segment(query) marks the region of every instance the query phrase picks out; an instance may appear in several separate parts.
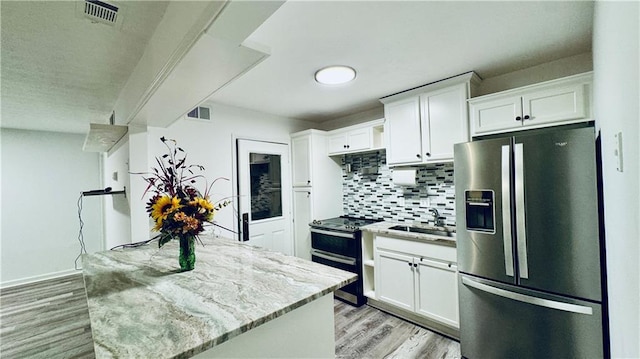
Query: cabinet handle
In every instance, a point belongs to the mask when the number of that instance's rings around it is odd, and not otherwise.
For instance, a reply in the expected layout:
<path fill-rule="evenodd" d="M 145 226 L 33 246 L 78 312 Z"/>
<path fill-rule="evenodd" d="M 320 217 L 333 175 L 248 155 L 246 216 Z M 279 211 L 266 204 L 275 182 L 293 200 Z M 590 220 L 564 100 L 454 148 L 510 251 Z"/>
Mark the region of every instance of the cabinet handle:
<path fill-rule="evenodd" d="M 309 198 L 311 194 L 311 192 L 307 192 L 307 198 Z"/>
<path fill-rule="evenodd" d="M 524 118 L 524 120 L 529 120 L 530 118 L 530 116 L 529 115 L 525 115 Z"/>
<path fill-rule="evenodd" d="M 410 268 L 412 265 L 412 263 L 408 263 L 410 262 L 407 263 Z"/>
<path fill-rule="evenodd" d="M 421 158 L 421 155 L 419 154 L 415 155 L 418 157 L 416 158 Z"/>
<path fill-rule="evenodd" d="M 517 121 L 521 121 L 523 119 L 519 116 L 518 116 L 514 119 Z"/>
<path fill-rule="evenodd" d="M 414 263 L 413 266 L 413 267 L 417 267 L 418 265 Z"/>
<path fill-rule="evenodd" d="M 430 157 L 431 155 L 428 151 L 426 154 L 427 157 Z"/>
<path fill-rule="evenodd" d="M 308 179 L 307 184 L 310 184 L 312 182 L 309 180 Z"/>
<path fill-rule="evenodd" d="M 343 145 L 343 149 L 344 147 L 346 150 L 347 146 L 348 145 Z"/>

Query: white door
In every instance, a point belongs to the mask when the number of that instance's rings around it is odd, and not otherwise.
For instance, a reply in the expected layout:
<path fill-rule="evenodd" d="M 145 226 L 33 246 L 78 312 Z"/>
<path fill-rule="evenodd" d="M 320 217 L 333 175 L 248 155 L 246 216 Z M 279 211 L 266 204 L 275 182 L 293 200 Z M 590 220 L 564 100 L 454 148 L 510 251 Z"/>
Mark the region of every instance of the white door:
<path fill-rule="evenodd" d="M 293 255 L 293 243 L 291 233 L 290 218 L 291 214 L 290 205 L 289 152 L 288 145 L 277 143 L 238 139 L 237 144 L 239 210 L 240 216 L 239 221 L 240 239 L 254 245 L 263 247 L 289 255 Z"/>
<path fill-rule="evenodd" d="M 423 151 L 422 155 L 426 156 L 426 160 L 444 160 L 453 159 L 454 144 L 469 141 L 466 95 L 466 84 L 459 85 L 428 94 L 423 97 L 423 108 L 425 113 L 422 130 L 423 145 L 422 149 Z"/>
<path fill-rule="evenodd" d="M 304 259 L 311 260 L 311 236 L 309 224 L 312 220 L 312 191 L 310 187 L 306 188 L 294 188 L 293 193 L 294 224 L 295 256 Z"/>
<path fill-rule="evenodd" d="M 425 259 L 417 261 L 418 269 L 416 272 L 418 276 L 417 284 L 416 311 L 420 314 L 458 329 L 459 325 L 458 292 L 457 267 L 453 264 Z"/>
<path fill-rule="evenodd" d="M 305 186 L 311 186 L 311 142 L 312 140 L 310 135 L 298 137 L 292 139 L 292 158 L 293 170 L 292 168 L 293 184 L 294 187 Z"/>
<path fill-rule="evenodd" d="M 386 302 L 407 310 L 414 311 L 414 276 L 413 257 L 403 255 L 379 250 L 377 251 L 378 259 L 376 266 L 376 294 L 379 300 Z"/>
<path fill-rule="evenodd" d="M 419 96 L 385 105 L 384 109 L 386 121 L 385 126 L 385 134 L 388 140 L 387 153 L 387 162 L 390 164 L 400 164 L 421 162 L 422 158 L 420 124 L 420 111 Z"/>

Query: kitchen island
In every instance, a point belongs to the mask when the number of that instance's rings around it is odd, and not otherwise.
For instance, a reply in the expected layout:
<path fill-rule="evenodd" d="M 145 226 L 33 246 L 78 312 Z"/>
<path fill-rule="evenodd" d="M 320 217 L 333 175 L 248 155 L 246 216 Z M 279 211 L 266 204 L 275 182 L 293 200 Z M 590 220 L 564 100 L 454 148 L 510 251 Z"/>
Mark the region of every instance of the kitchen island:
<path fill-rule="evenodd" d="M 196 356 L 209 357 L 334 357 L 333 291 L 355 280 L 355 274 L 227 239 L 204 238 L 205 246 L 196 246 L 196 265 L 193 271 L 179 272 L 177 242 L 173 241 L 159 249 L 154 245 L 136 249 L 101 252 L 83 256 L 83 268 L 96 358 L 122 357 L 181 358 Z"/>

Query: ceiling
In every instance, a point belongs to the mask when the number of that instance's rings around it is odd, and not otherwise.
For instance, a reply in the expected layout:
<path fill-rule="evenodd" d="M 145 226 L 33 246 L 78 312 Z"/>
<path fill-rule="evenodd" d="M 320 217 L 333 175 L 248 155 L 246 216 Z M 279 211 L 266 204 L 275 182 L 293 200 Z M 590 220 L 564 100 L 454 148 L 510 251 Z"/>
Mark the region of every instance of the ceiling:
<path fill-rule="evenodd" d="M 244 44 L 270 49 L 270 57 L 214 93 L 208 101 L 246 108 L 286 117 L 322 122 L 379 106 L 380 97 L 472 70 L 486 78 L 570 56 L 591 51 L 593 3 L 589 1 L 492 2 L 382 1 L 288 1 L 250 35 Z M 120 28 L 89 21 L 75 15 L 76 2 L 1 1 L 1 35 L 2 127 L 85 133 L 89 122 L 106 123 L 120 92 L 133 70 L 166 9 L 167 2 L 143 1 L 121 1 L 124 20 Z M 354 67 L 358 72 L 356 80 L 346 85 L 324 87 L 314 82 L 313 75 L 317 69 L 332 64 L 342 64 Z M 193 99 L 194 106 L 201 99 Z"/>
<path fill-rule="evenodd" d="M 119 2 L 118 22 L 115 26 L 94 22 L 83 16 L 76 14 L 78 4 L 83 5 L 84 1 L 1 1 L 1 9 L 1 115 L 2 127 L 68 132 L 85 133 L 89 130 L 89 122 L 108 123 L 115 101 L 144 51 L 147 43 L 165 12 L 168 2 L 142 1 Z"/>

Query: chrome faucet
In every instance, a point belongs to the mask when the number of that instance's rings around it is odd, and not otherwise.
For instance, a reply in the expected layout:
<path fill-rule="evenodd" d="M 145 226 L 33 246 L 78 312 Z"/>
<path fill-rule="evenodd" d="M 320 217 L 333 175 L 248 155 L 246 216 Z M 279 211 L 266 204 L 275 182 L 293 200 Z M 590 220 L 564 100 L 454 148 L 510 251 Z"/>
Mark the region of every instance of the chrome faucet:
<path fill-rule="evenodd" d="M 433 219 L 434 226 L 438 226 L 439 227 L 444 226 L 444 224 L 442 220 L 439 216 L 439 213 L 437 209 L 435 208 L 429 208 L 428 211 L 433 215 L 434 221 Z"/>

